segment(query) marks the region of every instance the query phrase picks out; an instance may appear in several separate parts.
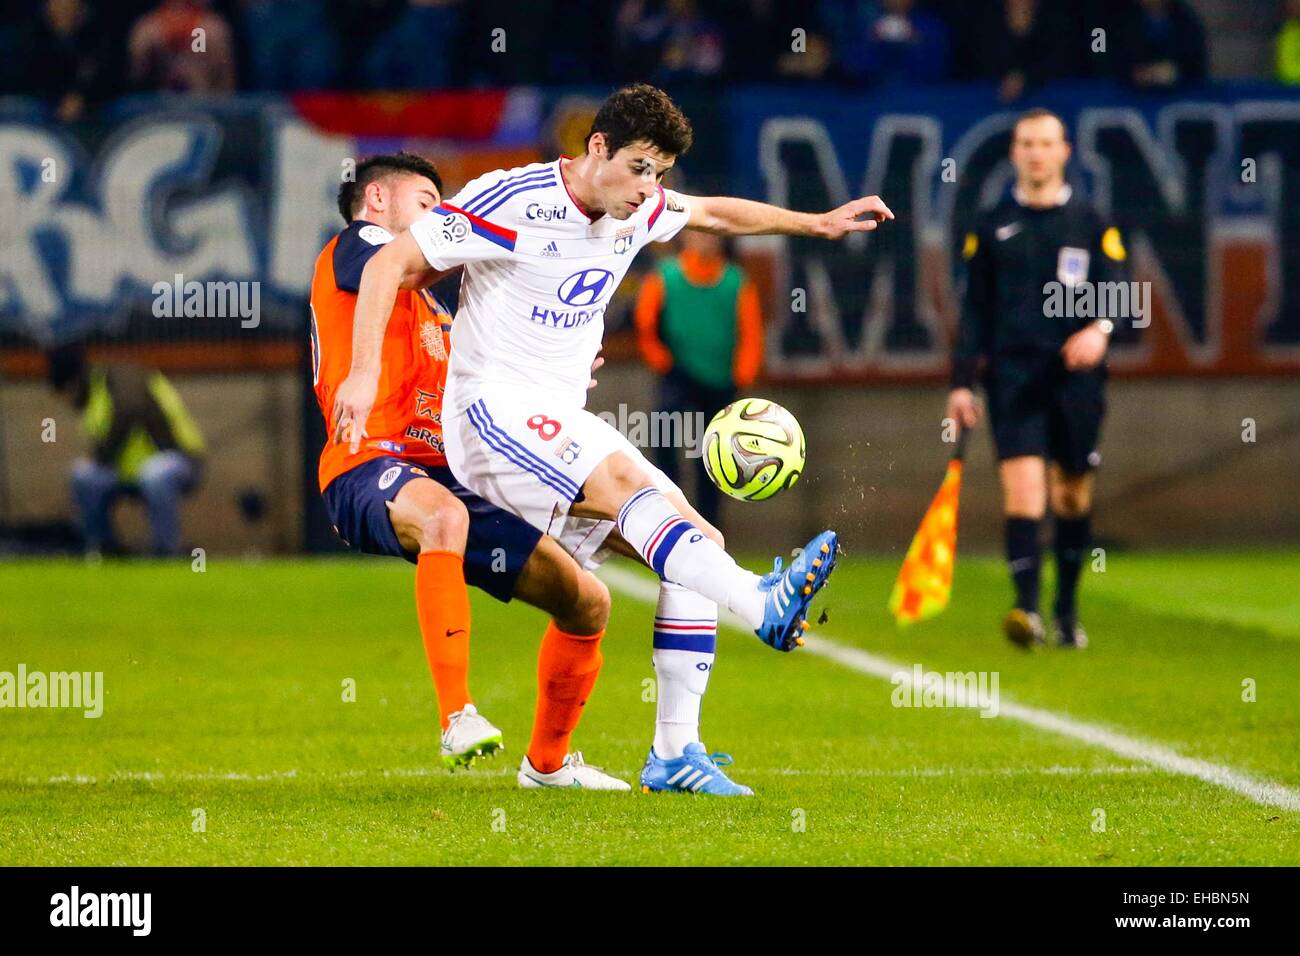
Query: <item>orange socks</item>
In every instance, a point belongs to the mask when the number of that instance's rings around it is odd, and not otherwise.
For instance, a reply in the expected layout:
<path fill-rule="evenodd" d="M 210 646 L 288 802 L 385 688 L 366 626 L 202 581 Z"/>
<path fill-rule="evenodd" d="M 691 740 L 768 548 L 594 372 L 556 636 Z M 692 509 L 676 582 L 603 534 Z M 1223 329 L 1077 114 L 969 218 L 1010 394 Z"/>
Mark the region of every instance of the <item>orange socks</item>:
<path fill-rule="evenodd" d="M 424 645 L 437 695 L 443 729 L 447 728 L 449 716 L 471 702 L 468 686 L 470 609 L 468 590 L 464 581 L 463 555 L 445 551 L 420 552 L 416 570 L 416 607 Z"/>
<path fill-rule="evenodd" d="M 438 699 L 442 728 L 447 728 L 449 716 L 472 701 L 468 689 L 470 605 L 463 569 L 463 557 L 451 551 L 421 552 L 416 563 L 416 605 L 423 640 Z M 571 735 L 580 720 L 583 707 L 595 683 L 603 660 L 599 647 L 604 630 L 592 635 L 571 635 L 560 630 L 551 621 L 542 641 L 538 666 L 539 691 L 533 733 L 528 752 L 530 763 L 540 772 L 549 773 L 559 769 L 568 751 Z"/>
<path fill-rule="evenodd" d="M 568 751 L 571 734 L 579 722 L 583 708 L 596 680 L 603 660 L 598 647 L 604 631 L 588 636 L 573 635 L 560 631 L 552 620 L 544 636 L 539 655 L 539 692 L 532 737 L 527 755 L 534 768 L 543 773 L 550 773 L 560 768 Z"/>

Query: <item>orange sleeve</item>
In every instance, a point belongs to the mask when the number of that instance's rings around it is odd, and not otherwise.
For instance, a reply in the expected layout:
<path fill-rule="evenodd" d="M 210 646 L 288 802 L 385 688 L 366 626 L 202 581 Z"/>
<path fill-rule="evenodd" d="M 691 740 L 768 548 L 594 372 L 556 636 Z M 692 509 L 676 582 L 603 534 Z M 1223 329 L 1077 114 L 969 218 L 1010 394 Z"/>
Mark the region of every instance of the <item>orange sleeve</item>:
<path fill-rule="evenodd" d="M 735 352 L 733 374 L 737 388 L 744 389 L 753 384 L 762 368 L 764 346 L 763 341 L 763 326 L 760 301 L 755 286 L 746 279 L 742 284 L 737 301 L 737 343 Z"/>
<path fill-rule="evenodd" d="M 650 368 L 660 375 L 665 374 L 671 369 L 673 362 L 671 354 L 659 337 L 659 321 L 664 299 L 664 286 L 662 278 L 656 271 L 651 271 L 644 279 L 639 290 L 635 307 L 634 318 L 639 349 L 644 360 Z"/>

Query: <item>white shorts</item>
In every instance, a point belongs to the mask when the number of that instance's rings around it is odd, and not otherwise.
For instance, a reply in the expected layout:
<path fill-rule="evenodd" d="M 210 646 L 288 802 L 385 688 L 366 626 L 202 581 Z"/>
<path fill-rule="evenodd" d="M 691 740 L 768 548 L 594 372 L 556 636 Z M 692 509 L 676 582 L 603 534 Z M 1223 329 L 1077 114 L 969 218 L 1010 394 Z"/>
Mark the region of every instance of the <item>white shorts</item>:
<path fill-rule="evenodd" d="M 571 516 L 568 511 L 592 471 L 610 454 L 620 451 L 632 460 L 661 492 L 678 492 L 678 487 L 615 428 L 587 410 L 543 394 L 502 386 L 473 387 L 468 381 L 457 382 L 456 404 L 463 408 L 458 412 L 449 401 L 444 404 L 442 422 L 447 461 L 457 480 L 480 497 L 505 510 L 511 511 L 554 539 L 584 567 L 595 568 L 612 553 L 602 545 L 616 526 L 615 521 Z"/>

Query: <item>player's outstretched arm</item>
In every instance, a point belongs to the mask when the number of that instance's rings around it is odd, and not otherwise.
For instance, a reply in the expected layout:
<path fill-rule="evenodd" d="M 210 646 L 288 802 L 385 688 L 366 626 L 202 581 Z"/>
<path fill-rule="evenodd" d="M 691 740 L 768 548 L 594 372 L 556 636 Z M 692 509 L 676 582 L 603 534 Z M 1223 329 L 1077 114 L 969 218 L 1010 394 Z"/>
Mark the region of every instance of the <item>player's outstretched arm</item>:
<path fill-rule="evenodd" d="M 383 337 L 399 288 L 426 280 L 430 266 L 411 234 L 404 231 L 373 255 L 363 269 L 354 312 L 351 369 L 336 394 L 331 423 L 332 442 L 347 440 L 353 453 L 357 451 L 365 434 L 365 424 L 375 400 L 380 376 Z"/>
<path fill-rule="evenodd" d="M 763 234 L 797 235 L 836 240 L 850 233 L 873 231 L 881 222 L 893 219 L 894 215 L 879 196 L 861 197 L 823 214 L 803 213 L 764 203 L 732 197 L 693 197 L 685 197 L 689 205 L 687 227 L 716 234 L 732 236 Z"/>

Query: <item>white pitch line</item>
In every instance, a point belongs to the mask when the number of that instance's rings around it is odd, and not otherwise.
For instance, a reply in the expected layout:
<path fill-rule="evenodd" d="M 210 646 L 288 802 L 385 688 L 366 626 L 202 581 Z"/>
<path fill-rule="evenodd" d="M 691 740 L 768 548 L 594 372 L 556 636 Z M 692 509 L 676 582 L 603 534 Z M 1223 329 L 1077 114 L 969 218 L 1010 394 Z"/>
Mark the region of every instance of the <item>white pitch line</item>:
<path fill-rule="evenodd" d="M 1013 703 L 1000 696 L 998 715 L 1050 732 L 1069 737 L 1120 756 L 1147 764 L 1168 772 L 1194 778 L 1227 789 L 1260 805 L 1300 812 L 1300 791 L 1272 782 L 1260 780 L 1228 767 L 1181 755 L 1168 747 L 1042 709 Z M 809 638 L 801 651 L 833 661 L 852 670 L 911 688 L 913 668 L 818 635 Z M 658 597 L 658 585 L 647 578 L 626 569 L 605 565 L 599 575 L 611 588 L 633 598 L 655 605 Z M 747 631 L 743 622 L 723 610 L 722 621 L 743 632 Z M 948 707 L 965 706 L 948 687 L 945 691 L 945 702 Z"/>
<path fill-rule="evenodd" d="M 60 774 L 43 779 L 31 777 L 7 781 L 0 778 L 0 784 L 17 783 L 30 786 L 56 784 L 92 785 L 135 782 L 166 783 L 213 782 L 254 783 L 281 781 L 317 780 L 335 782 L 346 779 L 375 778 L 409 778 L 442 777 L 453 775 L 444 767 L 420 767 L 416 768 L 361 769 L 341 771 L 317 771 L 301 772 L 295 769 L 252 773 L 232 771 L 224 772 L 182 772 L 166 773 L 154 771 L 115 771 L 99 776 L 87 774 Z M 516 771 L 513 767 L 473 769 L 473 776 L 478 777 L 513 775 Z"/>
<path fill-rule="evenodd" d="M 116 771 L 100 776 L 88 774 L 61 774 L 44 778 L 30 777 L 13 780 L 0 779 L 0 784 L 15 784 L 31 786 L 66 784 L 82 786 L 139 782 L 158 783 L 254 783 L 278 781 L 300 782 L 317 781 L 336 783 L 343 780 L 442 777 L 451 776 L 445 768 L 411 768 L 360 769 L 345 771 L 318 771 L 302 772 L 295 770 L 253 772 L 200 772 Z M 802 769 L 798 768 L 752 768 L 746 772 L 750 776 L 853 778 L 941 778 L 1039 776 L 1095 776 L 1149 774 L 1154 770 L 1148 766 L 1119 766 L 1077 767 L 1056 765 L 1048 767 L 1013 767 L 993 768 L 967 767 Z M 474 768 L 471 777 L 480 779 L 514 775 L 514 767 L 498 768 Z M 634 768 L 621 768 L 617 773 L 630 774 L 636 772 Z"/>

